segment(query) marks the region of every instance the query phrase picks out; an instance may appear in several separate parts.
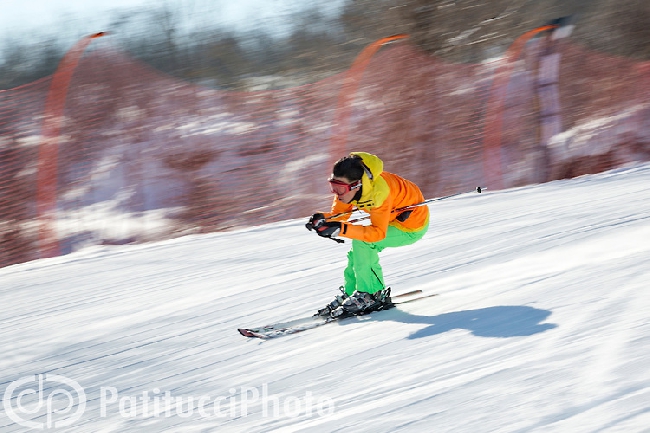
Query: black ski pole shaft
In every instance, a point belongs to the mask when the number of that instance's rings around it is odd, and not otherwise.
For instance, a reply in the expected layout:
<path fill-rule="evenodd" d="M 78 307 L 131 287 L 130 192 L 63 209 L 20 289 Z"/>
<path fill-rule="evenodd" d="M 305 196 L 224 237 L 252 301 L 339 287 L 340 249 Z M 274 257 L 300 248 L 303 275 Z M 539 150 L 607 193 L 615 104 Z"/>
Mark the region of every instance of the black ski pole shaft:
<path fill-rule="evenodd" d="M 336 214 L 326 218 L 326 219 L 331 220 L 339 218 L 343 216 L 351 214 L 358 210 L 359 209 L 353 209 L 353 210 Z"/>

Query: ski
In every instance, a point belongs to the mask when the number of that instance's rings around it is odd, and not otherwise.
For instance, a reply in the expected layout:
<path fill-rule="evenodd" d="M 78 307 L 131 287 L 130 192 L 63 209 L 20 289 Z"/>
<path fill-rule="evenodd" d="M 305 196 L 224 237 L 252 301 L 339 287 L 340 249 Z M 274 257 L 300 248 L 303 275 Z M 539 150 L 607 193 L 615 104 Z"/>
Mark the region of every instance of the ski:
<path fill-rule="evenodd" d="M 270 339 L 293 334 L 315 328 L 352 317 L 359 317 L 355 315 L 343 315 L 338 317 L 322 316 L 314 316 L 306 317 L 256 328 L 239 328 L 238 332 L 243 336 L 251 338 Z M 404 304 L 436 296 L 437 294 L 422 295 L 422 290 L 415 290 L 391 297 L 393 306 Z M 373 314 L 383 310 L 368 312 L 365 315 Z"/>

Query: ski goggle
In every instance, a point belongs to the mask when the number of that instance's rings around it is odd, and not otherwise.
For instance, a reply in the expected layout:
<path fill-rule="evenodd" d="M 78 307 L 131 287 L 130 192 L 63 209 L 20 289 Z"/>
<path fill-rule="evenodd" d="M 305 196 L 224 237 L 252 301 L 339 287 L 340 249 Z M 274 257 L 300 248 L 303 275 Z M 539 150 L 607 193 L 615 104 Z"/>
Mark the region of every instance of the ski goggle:
<path fill-rule="evenodd" d="M 328 182 L 329 180 L 330 188 L 331 192 L 336 194 L 340 196 L 341 195 L 345 194 L 351 190 L 359 188 L 362 185 L 360 180 L 349 184 L 341 181 L 329 178 Z"/>

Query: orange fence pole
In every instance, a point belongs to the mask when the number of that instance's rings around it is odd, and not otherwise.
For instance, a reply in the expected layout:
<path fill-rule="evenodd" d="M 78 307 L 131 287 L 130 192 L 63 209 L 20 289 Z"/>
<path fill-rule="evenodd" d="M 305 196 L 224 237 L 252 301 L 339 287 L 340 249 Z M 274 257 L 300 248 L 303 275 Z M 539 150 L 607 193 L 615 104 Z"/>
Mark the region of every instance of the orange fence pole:
<path fill-rule="evenodd" d="M 484 133 L 483 156 L 484 173 L 486 178 L 485 184 L 494 190 L 503 188 L 503 177 L 501 163 L 500 152 L 502 131 L 503 109 L 508 84 L 514 63 L 519 57 L 526 43 L 533 37 L 539 33 L 559 27 L 555 25 L 544 25 L 529 31 L 520 36 L 513 42 L 504 55 L 504 62 L 495 73 L 490 93 L 490 99 L 487 106 L 487 114 Z"/>
<path fill-rule="evenodd" d="M 56 216 L 58 166 L 58 148 L 61 128 L 64 120 L 65 101 L 72 76 L 81 57 L 87 46 L 95 39 L 105 35 L 104 31 L 81 39 L 66 53 L 52 77 L 49 91 L 46 97 L 38 156 L 37 195 L 37 216 L 39 224 L 39 249 L 41 257 L 53 257 L 61 254 L 55 227 Z"/>
<path fill-rule="evenodd" d="M 351 114 L 351 105 L 356 95 L 359 83 L 364 72 L 372 57 L 383 45 L 402 39 L 408 38 L 408 34 L 398 34 L 380 39 L 370 44 L 359 54 L 346 74 L 344 78 L 341 90 L 339 94 L 330 144 L 330 149 L 331 167 L 341 157 L 345 156 L 346 152 L 346 145 L 349 119 Z"/>

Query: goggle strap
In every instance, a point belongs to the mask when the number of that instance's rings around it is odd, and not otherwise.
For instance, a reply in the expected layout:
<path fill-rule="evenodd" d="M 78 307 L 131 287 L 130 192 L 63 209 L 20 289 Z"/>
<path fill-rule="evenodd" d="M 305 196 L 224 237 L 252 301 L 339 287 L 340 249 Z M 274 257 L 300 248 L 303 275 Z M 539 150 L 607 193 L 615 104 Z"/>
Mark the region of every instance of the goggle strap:
<path fill-rule="evenodd" d="M 365 164 L 365 163 L 362 162 L 362 165 L 365 173 L 371 181 L 375 179 L 374 178 L 371 171 L 370 170 Z"/>

